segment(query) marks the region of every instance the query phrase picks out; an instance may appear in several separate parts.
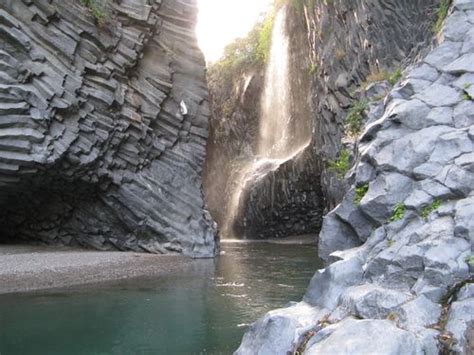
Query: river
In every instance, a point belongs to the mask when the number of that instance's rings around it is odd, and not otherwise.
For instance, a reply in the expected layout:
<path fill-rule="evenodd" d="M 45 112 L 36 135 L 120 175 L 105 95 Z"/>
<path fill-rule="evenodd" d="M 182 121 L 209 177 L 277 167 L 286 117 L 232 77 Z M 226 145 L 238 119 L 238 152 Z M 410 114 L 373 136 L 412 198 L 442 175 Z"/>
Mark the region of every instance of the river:
<path fill-rule="evenodd" d="M 223 243 L 221 256 L 213 260 L 197 260 L 188 267 L 175 274 L 150 278 L 144 278 L 94 285 L 30 293 L 0 296 L 0 355 L 58 354 L 229 354 L 236 349 L 247 326 L 268 311 L 283 306 L 290 301 L 299 301 L 316 269 L 321 266 L 317 258 L 315 247 L 306 245 L 286 245 L 266 243 Z"/>

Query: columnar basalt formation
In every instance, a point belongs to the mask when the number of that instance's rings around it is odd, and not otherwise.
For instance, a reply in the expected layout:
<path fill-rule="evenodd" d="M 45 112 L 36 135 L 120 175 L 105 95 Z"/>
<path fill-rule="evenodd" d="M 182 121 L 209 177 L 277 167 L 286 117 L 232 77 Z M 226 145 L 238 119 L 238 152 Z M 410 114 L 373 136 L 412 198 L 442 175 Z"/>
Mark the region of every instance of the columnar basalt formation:
<path fill-rule="evenodd" d="M 0 241 L 23 240 L 86 246 L 101 249 L 135 250 L 162 253 L 176 252 L 198 257 L 215 256 L 216 246 L 215 227 L 204 205 L 201 184 L 201 172 L 204 163 L 209 114 L 204 60 L 195 39 L 196 4 L 194 0 L 148 0 L 95 1 L 5 0 L 0 3 L 0 166 Z"/>
<path fill-rule="evenodd" d="M 327 169 L 328 161 L 336 159 L 343 146 L 345 131 L 344 127 L 347 113 L 355 98 L 354 93 L 367 78 L 378 72 L 390 72 L 414 62 L 427 51 L 432 38 L 431 29 L 439 0 L 402 0 L 398 1 L 390 0 L 374 2 L 367 0 L 343 0 L 327 2 L 318 0 L 313 2 L 307 2 L 303 9 L 307 30 L 307 42 L 310 48 L 311 66 L 314 70 L 314 77 L 312 89 L 313 151 L 317 158 L 321 175 L 321 183 L 326 211 L 333 209 L 342 199 L 347 187 L 334 171 Z"/>
<path fill-rule="evenodd" d="M 259 110 L 264 79 L 262 67 L 247 68 L 236 77 L 228 78 L 213 77 L 212 73 L 209 79 L 211 111 L 210 131 L 207 149 L 208 159 L 207 157 L 204 179 L 204 189 L 209 210 L 221 230 L 225 228 L 229 220 L 231 197 L 234 191 L 238 188 L 237 183 L 239 173 L 247 162 L 252 160 L 253 153 L 257 148 L 256 143 L 258 134 Z"/>
<path fill-rule="evenodd" d="M 356 141 L 354 165 L 346 180 L 351 186 L 340 204 L 324 218 L 319 247 L 322 257 L 332 263 L 314 275 L 303 301 L 269 313 L 252 325 L 247 332 L 236 354 L 278 354 L 283 353 L 320 354 L 362 354 L 369 353 L 392 354 L 472 354 L 474 341 L 474 263 L 473 259 L 474 163 L 474 0 L 454 0 L 438 46 L 416 64 L 406 69 L 403 79 L 383 96 L 378 95 L 387 89 L 387 83 L 381 82 L 370 86 L 362 92 L 370 102 L 370 112 L 363 131 Z"/>

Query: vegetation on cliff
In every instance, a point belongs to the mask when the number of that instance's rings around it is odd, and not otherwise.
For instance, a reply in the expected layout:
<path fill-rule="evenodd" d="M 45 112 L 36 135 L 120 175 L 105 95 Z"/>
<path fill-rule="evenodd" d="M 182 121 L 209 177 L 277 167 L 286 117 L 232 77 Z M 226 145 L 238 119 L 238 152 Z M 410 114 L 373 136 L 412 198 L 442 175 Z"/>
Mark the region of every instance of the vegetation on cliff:
<path fill-rule="evenodd" d="M 106 25 L 108 14 L 109 16 L 107 9 L 106 10 L 107 5 L 106 1 L 102 0 L 103 1 L 93 0 L 80 0 L 81 4 L 85 6 L 89 11 L 94 18 L 99 27 L 103 27 Z"/>
<path fill-rule="evenodd" d="M 270 52 L 274 22 L 277 11 L 283 6 L 288 5 L 298 9 L 303 9 L 303 5 L 307 2 L 312 4 L 315 0 L 275 0 L 272 8 L 268 13 L 264 15 L 261 21 L 256 24 L 246 37 L 236 39 L 225 48 L 224 53 L 221 59 L 209 67 L 209 74 L 213 77 L 219 76 L 226 80 L 230 79 L 235 76 L 250 68 L 262 66 L 268 61 L 268 57 Z M 80 0 L 83 1 L 92 1 L 90 0 Z"/>
<path fill-rule="evenodd" d="M 450 6 L 451 6 L 452 0 L 441 0 L 440 4 L 437 11 L 437 16 L 436 21 L 433 27 L 433 32 L 438 33 L 442 30 L 444 22 L 448 14 Z"/>

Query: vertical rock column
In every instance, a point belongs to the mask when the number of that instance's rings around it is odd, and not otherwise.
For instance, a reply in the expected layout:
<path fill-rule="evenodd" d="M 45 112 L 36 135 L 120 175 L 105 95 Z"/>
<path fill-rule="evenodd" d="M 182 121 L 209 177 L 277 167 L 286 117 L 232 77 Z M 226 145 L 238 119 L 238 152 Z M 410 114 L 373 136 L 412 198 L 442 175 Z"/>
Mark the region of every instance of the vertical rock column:
<path fill-rule="evenodd" d="M 33 240 L 53 244 L 81 245 L 102 249 L 132 250 L 165 253 L 176 252 L 198 257 L 212 257 L 216 251 L 215 227 L 204 205 L 201 184 L 202 167 L 204 163 L 209 114 L 204 60 L 195 40 L 196 4 L 194 0 L 124 0 L 119 2 L 104 0 L 84 7 L 80 1 L 8 0 L 0 4 L 0 162 L 0 240 Z"/>

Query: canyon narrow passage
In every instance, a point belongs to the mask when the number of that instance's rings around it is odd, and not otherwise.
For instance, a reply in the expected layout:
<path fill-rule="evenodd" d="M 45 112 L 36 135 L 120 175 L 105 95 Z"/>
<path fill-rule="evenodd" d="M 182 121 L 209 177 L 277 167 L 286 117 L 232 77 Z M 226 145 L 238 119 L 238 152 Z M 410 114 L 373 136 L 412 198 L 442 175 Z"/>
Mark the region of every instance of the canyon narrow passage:
<path fill-rule="evenodd" d="M 246 194 L 257 184 L 270 174 L 276 172 L 282 165 L 298 157 L 309 146 L 311 139 L 311 131 L 307 124 L 296 114 L 292 112 L 291 102 L 292 98 L 291 87 L 290 46 L 287 25 L 287 6 L 282 6 L 275 15 L 271 37 L 271 45 L 265 70 L 263 87 L 258 112 L 258 132 L 255 136 L 253 153 L 233 164 L 226 194 L 226 211 L 221 228 L 222 238 L 241 238 L 250 239 L 255 238 L 236 227 L 236 223 L 246 224 L 245 217 L 243 222 L 239 220 L 244 213 Z M 273 209 L 274 193 L 270 197 L 270 204 Z"/>

